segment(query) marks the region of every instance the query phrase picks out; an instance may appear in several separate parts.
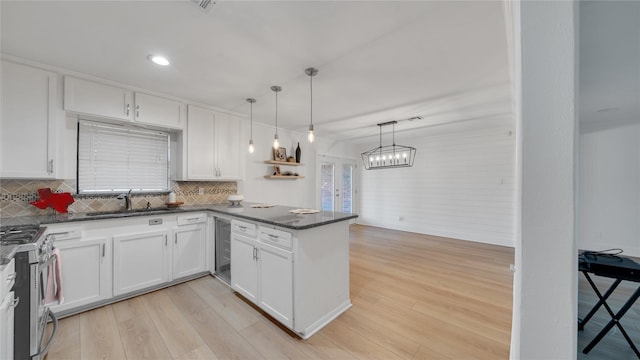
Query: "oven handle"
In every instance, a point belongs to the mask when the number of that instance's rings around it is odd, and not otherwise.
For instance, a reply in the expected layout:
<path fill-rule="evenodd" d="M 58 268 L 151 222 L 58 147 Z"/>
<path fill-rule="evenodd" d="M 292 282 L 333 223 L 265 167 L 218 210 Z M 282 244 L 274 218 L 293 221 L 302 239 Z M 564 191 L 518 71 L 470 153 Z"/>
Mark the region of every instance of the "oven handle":
<path fill-rule="evenodd" d="M 58 328 L 58 320 L 54 313 L 48 308 L 46 308 L 47 316 L 52 320 L 53 326 L 52 333 L 45 346 L 35 357 L 39 357 L 40 358 L 44 357 L 47 353 L 50 347 L 57 332 Z M 45 331 L 43 331 L 42 336 L 40 343 L 41 345 L 42 343 L 42 338 L 44 337 Z"/>
<path fill-rule="evenodd" d="M 55 256 L 50 256 L 47 260 L 38 264 L 41 267 L 45 267 L 49 265 L 56 260 Z"/>

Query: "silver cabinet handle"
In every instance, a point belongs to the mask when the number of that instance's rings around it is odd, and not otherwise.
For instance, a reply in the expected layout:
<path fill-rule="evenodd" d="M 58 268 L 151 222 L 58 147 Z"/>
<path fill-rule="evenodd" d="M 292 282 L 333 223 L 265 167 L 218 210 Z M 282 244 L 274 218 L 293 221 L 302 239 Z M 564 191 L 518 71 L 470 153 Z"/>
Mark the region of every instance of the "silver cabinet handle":
<path fill-rule="evenodd" d="M 174 242 L 176 246 L 177 244 L 177 234 L 178 233 L 174 234 Z"/>
<path fill-rule="evenodd" d="M 136 118 L 139 118 L 140 110 L 140 106 L 138 105 L 136 105 Z"/>
<path fill-rule="evenodd" d="M 254 248 L 256 249 L 256 256 L 255 258 L 257 262 L 259 259 L 259 250 L 258 248 Z"/>
<path fill-rule="evenodd" d="M 106 245 L 104 242 L 102 245 L 102 255 L 103 259 L 105 256 L 106 250 L 105 252 L 106 246 Z"/>
<path fill-rule="evenodd" d="M 53 173 L 53 162 L 54 160 L 52 159 L 50 160 L 49 160 L 48 164 L 47 171 L 49 174 Z"/>
<path fill-rule="evenodd" d="M 126 104 L 126 116 L 128 117 L 130 113 L 130 104 Z"/>
<path fill-rule="evenodd" d="M 165 233 L 165 248 L 168 244 L 168 237 Z"/>

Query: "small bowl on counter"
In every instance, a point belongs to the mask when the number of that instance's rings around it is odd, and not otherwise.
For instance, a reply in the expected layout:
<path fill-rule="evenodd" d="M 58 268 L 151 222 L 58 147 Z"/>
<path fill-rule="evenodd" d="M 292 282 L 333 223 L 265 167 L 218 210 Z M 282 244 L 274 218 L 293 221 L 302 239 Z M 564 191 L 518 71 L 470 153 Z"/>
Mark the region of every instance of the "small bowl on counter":
<path fill-rule="evenodd" d="M 244 200 L 244 196 L 240 194 L 231 194 L 233 195 L 229 195 L 227 199 L 231 204 L 231 206 L 240 206 L 240 203 Z"/>

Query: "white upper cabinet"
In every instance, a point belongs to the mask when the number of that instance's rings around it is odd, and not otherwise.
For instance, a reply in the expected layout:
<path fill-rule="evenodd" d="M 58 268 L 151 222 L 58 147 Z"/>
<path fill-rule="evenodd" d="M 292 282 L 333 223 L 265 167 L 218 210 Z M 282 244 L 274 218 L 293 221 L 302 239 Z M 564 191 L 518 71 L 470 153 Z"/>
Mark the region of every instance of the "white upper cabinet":
<path fill-rule="evenodd" d="M 68 76 L 65 76 L 64 83 L 64 110 L 73 112 L 129 121 L 133 119 L 133 91 L 119 87 L 104 84 Z"/>
<path fill-rule="evenodd" d="M 215 144 L 214 140 L 215 134 L 215 113 L 211 111 L 194 106 L 188 105 L 187 145 L 187 176 L 188 180 L 204 180 L 215 179 L 217 173 L 215 161 Z"/>
<path fill-rule="evenodd" d="M 143 93 L 135 92 L 135 102 L 136 106 L 135 113 L 135 121 L 147 124 L 156 125 L 169 128 L 180 129 L 184 127 L 182 116 L 182 110 L 183 104 L 180 102 L 164 98 Z"/>
<path fill-rule="evenodd" d="M 51 72 L 7 61 L 1 61 L 1 97 L 2 109 L 0 121 L 1 134 L 0 157 L 0 178 L 28 178 L 51 179 L 56 177 L 57 125 L 57 110 L 55 105 L 57 98 L 57 75 Z"/>
<path fill-rule="evenodd" d="M 235 180 L 240 179 L 240 119 L 231 115 L 218 113 L 216 117 L 216 135 L 215 139 L 216 145 L 216 155 L 219 179 L 224 180 Z"/>
<path fill-rule="evenodd" d="M 240 131 L 240 120 L 234 117 L 195 106 L 189 104 L 188 109 L 187 142 L 187 180 L 240 180 L 240 151 L 239 147 Z"/>
<path fill-rule="evenodd" d="M 182 129 L 184 125 L 183 104 L 178 101 L 134 91 L 124 88 L 69 76 L 65 76 L 64 93 L 64 110 L 77 113 L 118 120 L 131 121 L 158 126 L 163 128 Z"/>

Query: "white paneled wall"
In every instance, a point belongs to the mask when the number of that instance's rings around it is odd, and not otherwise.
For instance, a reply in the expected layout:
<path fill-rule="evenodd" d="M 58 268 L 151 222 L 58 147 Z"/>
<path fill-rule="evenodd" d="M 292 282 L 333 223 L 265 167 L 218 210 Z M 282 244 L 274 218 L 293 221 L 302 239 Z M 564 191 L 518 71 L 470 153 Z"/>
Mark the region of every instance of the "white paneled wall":
<path fill-rule="evenodd" d="M 580 249 L 601 250 L 612 248 L 621 248 L 627 256 L 640 256 L 640 124 L 627 124 L 592 130 L 580 134 L 579 216 L 578 246 Z"/>
<path fill-rule="evenodd" d="M 485 127 L 397 141 L 397 143 L 417 147 L 417 152 L 414 167 L 382 170 L 361 170 L 360 202 L 361 208 L 359 223 L 401 230 L 514 247 L 515 141 L 513 120 L 497 119 L 487 122 Z M 362 150 L 378 146 L 372 144 Z"/>

